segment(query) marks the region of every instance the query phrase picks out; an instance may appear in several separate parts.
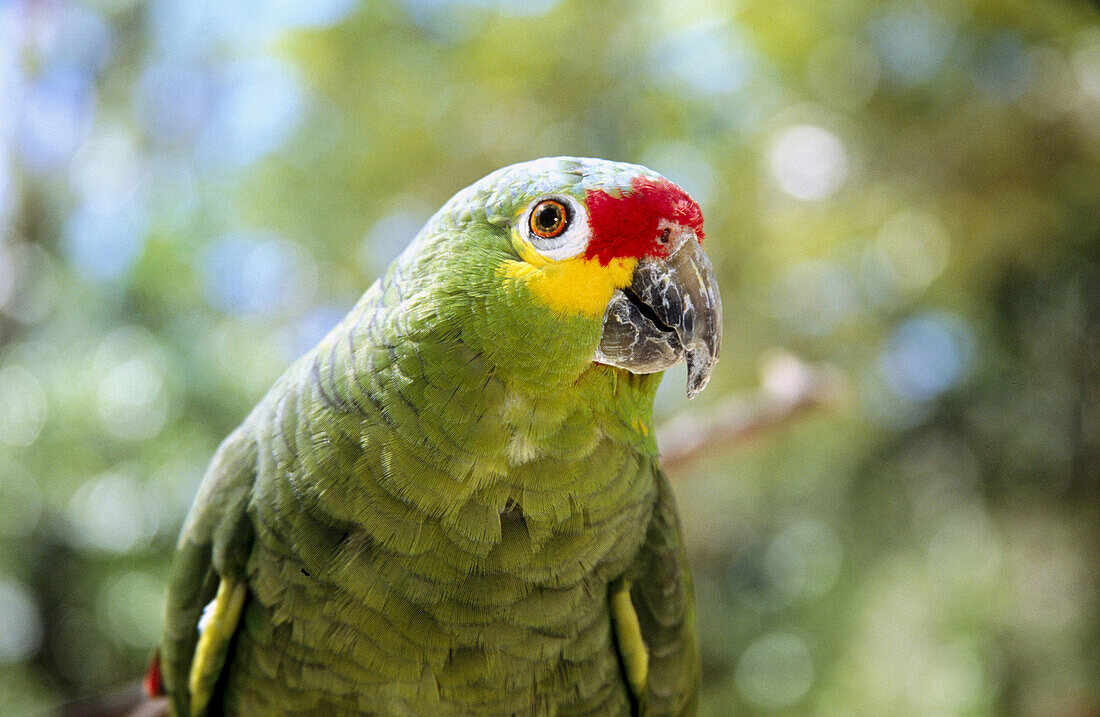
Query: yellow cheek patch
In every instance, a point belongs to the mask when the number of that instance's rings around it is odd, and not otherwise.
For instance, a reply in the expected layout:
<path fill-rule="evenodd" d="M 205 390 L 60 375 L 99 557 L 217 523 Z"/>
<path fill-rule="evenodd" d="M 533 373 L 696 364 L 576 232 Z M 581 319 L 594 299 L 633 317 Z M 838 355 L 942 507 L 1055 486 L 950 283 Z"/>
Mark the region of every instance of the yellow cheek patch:
<path fill-rule="evenodd" d="M 554 262 L 541 257 L 539 266 L 525 261 L 505 260 L 498 271 L 502 276 L 525 283 L 536 297 L 558 312 L 571 315 L 579 314 L 593 318 L 602 316 L 615 290 L 629 286 L 638 260 L 631 258 L 615 259 L 602 266 L 598 259 L 587 259 L 580 257 Z"/>

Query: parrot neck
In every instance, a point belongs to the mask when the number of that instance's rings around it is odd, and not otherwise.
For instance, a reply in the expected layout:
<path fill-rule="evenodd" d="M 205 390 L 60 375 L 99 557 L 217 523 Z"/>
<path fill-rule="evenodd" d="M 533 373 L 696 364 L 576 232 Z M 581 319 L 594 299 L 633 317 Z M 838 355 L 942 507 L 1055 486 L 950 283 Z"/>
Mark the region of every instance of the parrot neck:
<path fill-rule="evenodd" d="M 642 375 L 593 362 L 576 349 L 599 341 L 583 335 L 595 322 L 578 322 L 577 332 L 541 332 L 519 322 L 522 312 L 501 311 L 495 342 L 480 334 L 481 323 L 459 320 L 464 316 L 485 316 L 462 307 L 417 303 L 397 313 L 387 301 L 411 301 L 412 288 L 389 275 L 364 296 L 354 311 L 288 374 L 288 393 L 299 396 L 308 425 L 298 425 L 292 440 L 309 440 L 311 465 L 325 466 L 306 487 L 294 487 L 301 512 L 318 514 L 318 522 L 354 526 L 393 554 L 417 555 L 441 539 L 463 551 L 463 570 L 491 570 L 494 560 L 529 554 L 552 536 L 579 530 L 598 553 L 611 535 L 620 535 L 626 545 L 641 540 L 645 522 L 641 513 L 627 521 L 612 508 L 627 495 L 643 514 L 651 504 L 657 448 L 652 427 L 652 406 L 661 373 Z M 522 516 L 523 539 L 509 537 L 505 528 L 513 516 Z M 285 403 L 270 406 L 272 424 L 281 422 Z M 512 540 L 529 540 L 527 547 L 504 548 Z M 603 521 L 607 529 L 590 531 L 589 526 Z M 526 342 L 504 340 L 499 337 L 527 337 Z"/>

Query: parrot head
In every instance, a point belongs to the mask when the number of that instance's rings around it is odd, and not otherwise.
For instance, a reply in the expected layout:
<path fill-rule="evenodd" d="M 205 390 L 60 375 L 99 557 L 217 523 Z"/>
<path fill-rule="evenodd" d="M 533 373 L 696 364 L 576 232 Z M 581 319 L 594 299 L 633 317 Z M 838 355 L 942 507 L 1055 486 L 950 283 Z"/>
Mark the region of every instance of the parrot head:
<path fill-rule="evenodd" d="M 722 332 L 721 301 L 712 265 L 702 248 L 703 220 L 699 205 L 681 188 L 646 167 L 603 160 L 564 157 L 541 159 L 505 167 L 460 192 L 441 209 L 410 248 L 408 261 L 445 262 L 448 270 L 423 290 L 433 292 L 437 311 L 452 314 L 466 342 L 486 354 L 501 371 L 529 381 L 546 383 L 574 378 L 596 363 L 636 374 L 658 373 L 686 359 L 688 367 L 687 395 L 693 398 L 707 383 L 719 353 Z"/>

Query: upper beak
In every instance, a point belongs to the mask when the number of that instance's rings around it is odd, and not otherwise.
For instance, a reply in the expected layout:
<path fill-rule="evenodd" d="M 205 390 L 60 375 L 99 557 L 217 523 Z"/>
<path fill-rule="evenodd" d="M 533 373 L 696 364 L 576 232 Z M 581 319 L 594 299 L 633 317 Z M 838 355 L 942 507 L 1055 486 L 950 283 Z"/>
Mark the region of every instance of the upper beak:
<path fill-rule="evenodd" d="M 602 337 L 595 356 L 595 361 L 639 373 L 650 373 L 668 369 L 686 357 L 688 369 L 687 396 L 691 399 L 706 386 L 719 355 L 722 334 L 721 301 L 712 265 L 693 233 L 688 230 L 679 233 L 672 253 L 665 259 L 646 257 L 639 261 L 629 287 L 616 291 L 605 312 Z"/>

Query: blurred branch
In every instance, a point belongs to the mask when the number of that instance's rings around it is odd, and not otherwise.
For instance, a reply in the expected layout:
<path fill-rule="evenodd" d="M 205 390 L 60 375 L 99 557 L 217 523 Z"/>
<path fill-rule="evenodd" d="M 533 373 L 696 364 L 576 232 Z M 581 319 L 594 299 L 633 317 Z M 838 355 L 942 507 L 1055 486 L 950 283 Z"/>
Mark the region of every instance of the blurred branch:
<path fill-rule="evenodd" d="M 761 387 L 748 396 L 742 395 L 732 397 L 703 413 L 685 410 L 658 429 L 658 444 L 661 450 L 661 463 L 669 474 L 684 474 L 709 457 L 744 443 L 758 436 L 776 431 L 808 411 L 841 404 L 849 392 L 848 382 L 836 368 L 825 364 L 810 364 L 789 353 L 778 352 L 764 361 L 761 372 Z"/>

